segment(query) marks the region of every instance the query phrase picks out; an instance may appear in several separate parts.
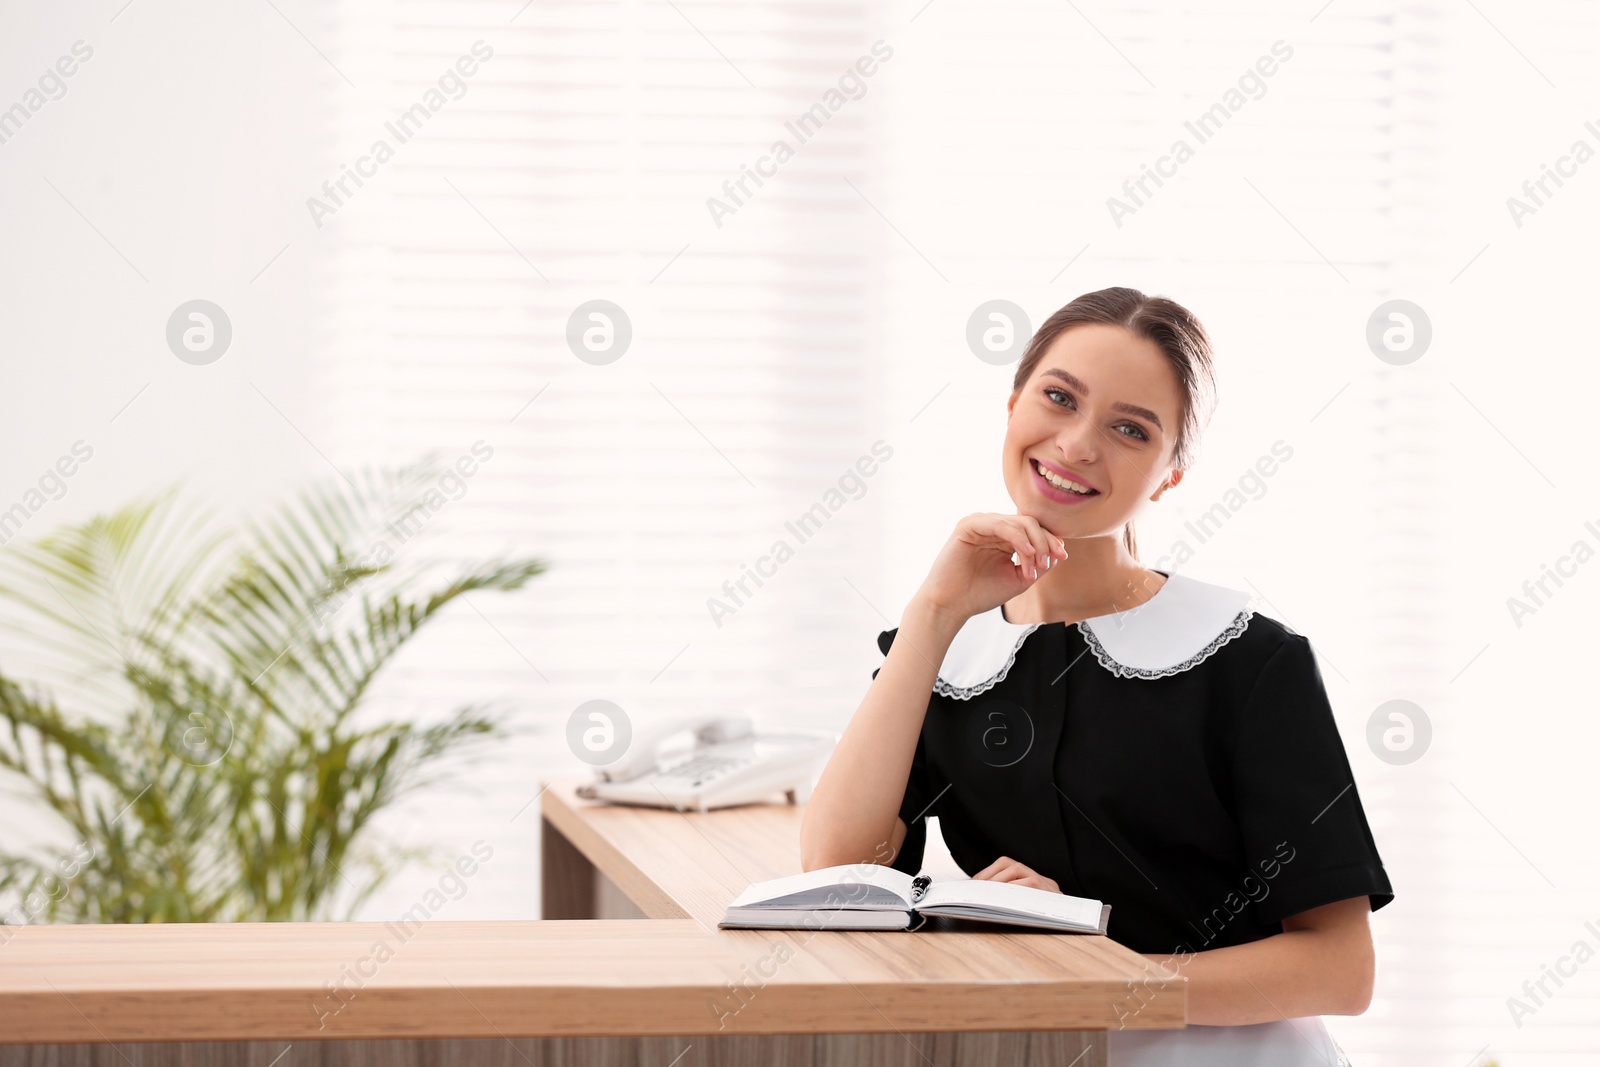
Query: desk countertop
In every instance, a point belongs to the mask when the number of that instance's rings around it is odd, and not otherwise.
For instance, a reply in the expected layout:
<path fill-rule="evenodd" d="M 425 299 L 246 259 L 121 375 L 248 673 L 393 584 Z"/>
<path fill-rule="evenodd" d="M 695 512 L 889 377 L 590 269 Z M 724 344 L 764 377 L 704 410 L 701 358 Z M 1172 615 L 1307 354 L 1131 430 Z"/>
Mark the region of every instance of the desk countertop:
<path fill-rule="evenodd" d="M 1141 957 L 1104 937 L 1032 933 L 717 930 L 726 903 L 751 881 L 796 872 L 800 808 L 772 803 L 698 814 L 615 807 L 577 799 L 573 782 L 555 781 L 541 795 L 543 817 L 644 911 L 646 919 L 479 922 L 201 924 L 0 927 L 0 1042 L 543 1036 L 985 1030 L 1001 1018 L 1015 1030 L 1113 1028 L 1123 1011 L 1130 1027 L 1172 1028 L 1185 1021 L 1183 982 L 1149 979 Z"/>

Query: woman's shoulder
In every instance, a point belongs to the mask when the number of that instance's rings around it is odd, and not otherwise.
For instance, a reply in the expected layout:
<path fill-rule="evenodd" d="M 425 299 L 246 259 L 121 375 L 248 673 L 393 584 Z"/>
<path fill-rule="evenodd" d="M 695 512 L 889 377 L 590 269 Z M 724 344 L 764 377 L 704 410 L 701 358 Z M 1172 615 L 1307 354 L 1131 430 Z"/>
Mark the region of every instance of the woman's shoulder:
<path fill-rule="evenodd" d="M 1251 606 L 1247 626 L 1241 637 L 1241 649 L 1249 649 L 1270 655 L 1287 642 L 1307 642 L 1308 639 L 1280 620 Z"/>
<path fill-rule="evenodd" d="M 1248 612 L 1244 628 L 1227 649 L 1226 656 L 1219 659 L 1218 666 L 1225 662 L 1241 669 L 1243 673 L 1253 677 L 1287 645 L 1295 644 L 1309 646 L 1308 639 L 1283 622 L 1252 607 Z"/>

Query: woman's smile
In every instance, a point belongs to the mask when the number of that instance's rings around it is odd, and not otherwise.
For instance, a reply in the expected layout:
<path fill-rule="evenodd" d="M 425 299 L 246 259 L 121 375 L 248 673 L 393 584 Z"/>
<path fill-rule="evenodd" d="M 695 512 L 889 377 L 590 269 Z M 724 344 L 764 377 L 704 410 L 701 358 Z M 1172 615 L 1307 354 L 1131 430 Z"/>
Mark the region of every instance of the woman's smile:
<path fill-rule="evenodd" d="M 1099 495 L 1099 491 L 1087 485 L 1080 476 L 1072 475 L 1054 466 L 1047 466 L 1037 459 L 1029 459 L 1034 484 L 1041 494 L 1053 501 L 1068 504 L 1081 504 Z"/>

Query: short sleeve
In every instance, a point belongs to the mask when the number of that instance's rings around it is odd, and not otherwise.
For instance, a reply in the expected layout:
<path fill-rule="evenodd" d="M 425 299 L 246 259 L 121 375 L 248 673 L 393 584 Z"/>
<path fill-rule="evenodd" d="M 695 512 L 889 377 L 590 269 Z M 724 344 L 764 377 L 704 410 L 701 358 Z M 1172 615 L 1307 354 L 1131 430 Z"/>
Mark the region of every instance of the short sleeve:
<path fill-rule="evenodd" d="M 1292 633 L 1266 663 L 1241 711 L 1235 739 L 1233 766 L 1234 804 L 1247 866 L 1263 887 L 1252 893 L 1260 920 L 1268 924 L 1309 909 L 1365 894 L 1374 912 L 1393 900 L 1392 888 L 1373 839 L 1310 641 Z"/>
<path fill-rule="evenodd" d="M 926 845 L 926 813 L 934 795 L 928 784 L 924 735 L 919 734 L 908 779 L 898 813 L 899 817 L 907 825 L 907 834 L 899 852 L 891 864 L 891 868 L 912 875 L 919 873 L 923 862 Z M 887 655 L 898 629 L 890 629 L 879 634 L 878 643 L 881 653 Z M 876 678 L 881 667 L 873 671 L 872 678 Z"/>

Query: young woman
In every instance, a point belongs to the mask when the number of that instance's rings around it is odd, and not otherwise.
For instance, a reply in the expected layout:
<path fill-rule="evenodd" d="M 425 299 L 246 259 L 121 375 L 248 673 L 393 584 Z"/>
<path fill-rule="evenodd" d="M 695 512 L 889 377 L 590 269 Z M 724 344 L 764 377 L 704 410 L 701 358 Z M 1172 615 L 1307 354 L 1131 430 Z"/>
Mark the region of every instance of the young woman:
<path fill-rule="evenodd" d="M 1110 1067 L 1220 1064 L 1331 1067 L 1345 1061 L 1318 1017 L 1367 1010 L 1376 964 L 1367 915 L 1394 897 L 1365 817 L 1309 640 L 1252 608 L 1251 594 L 1139 564 L 1131 520 L 1182 481 L 1216 402 L 1209 339 L 1193 315 L 1171 300 L 1113 287 L 1081 296 L 1051 316 L 1035 334 L 1016 371 L 1001 461 L 1016 515 L 977 513 L 961 519 L 895 628 L 878 636 L 884 661 L 805 806 L 801 845 L 803 868 L 876 861 L 913 874 L 922 864 L 928 816 L 936 816 L 953 859 L 971 876 L 1100 899 L 1112 905 L 1108 936 L 1147 957 L 1153 975 L 1186 975 L 1190 1027 L 1177 1031 L 1112 1030 Z M 1133 996 L 1118 1014 L 1135 1014 L 1142 1001 Z"/>

